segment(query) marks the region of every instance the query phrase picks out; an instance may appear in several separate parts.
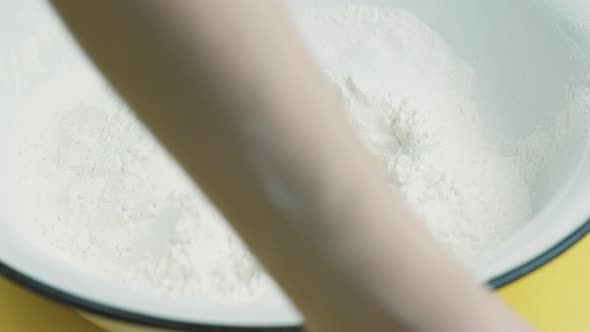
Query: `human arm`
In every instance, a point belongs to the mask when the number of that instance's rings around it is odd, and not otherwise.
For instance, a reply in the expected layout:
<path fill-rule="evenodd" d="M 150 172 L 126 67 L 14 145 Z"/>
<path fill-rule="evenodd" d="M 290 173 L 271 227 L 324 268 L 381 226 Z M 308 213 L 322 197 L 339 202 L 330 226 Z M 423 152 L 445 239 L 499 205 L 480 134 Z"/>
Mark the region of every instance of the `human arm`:
<path fill-rule="evenodd" d="M 251 249 L 303 313 L 311 329 L 319 331 L 454 331 L 526 331 L 526 327 L 482 287 L 470 278 L 439 250 L 403 204 L 399 194 L 389 188 L 381 171 L 349 126 L 337 95 L 323 77 L 298 38 L 281 3 L 273 0 L 128 1 L 108 0 L 89 2 L 74 0 L 53 0 L 54 4 L 81 44 L 118 92 L 214 202 Z"/>

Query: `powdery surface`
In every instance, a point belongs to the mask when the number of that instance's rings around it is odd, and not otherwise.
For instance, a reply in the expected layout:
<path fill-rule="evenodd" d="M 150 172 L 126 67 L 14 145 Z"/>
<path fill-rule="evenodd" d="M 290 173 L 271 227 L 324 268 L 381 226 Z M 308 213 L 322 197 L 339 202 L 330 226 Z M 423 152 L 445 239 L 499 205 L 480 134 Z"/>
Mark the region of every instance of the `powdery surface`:
<path fill-rule="evenodd" d="M 31 122 L 24 122 L 21 127 L 30 129 L 21 135 L 18 162 L 23 166 L 17 176 L 19 186 L 14 195 L 30 208 L 22 208 L 20 230 L 36 245 L 90 272 L 140 290 L 175 296 L 199 297 L 224 301 L 248 301 L 258 297 L 273 284 L 222 218 L 139 124 L 124 105 L 104 87 L 92 80 L 72 80 L 62 87 L 62 101 L 52 105 L 33 98 L 33 104 L 42 109 Z M 466 262 L 511 234 L 531 217 L 528 178 L 534 162 L 542 159 L 542 151 L 531 151 L 530 146 L 542 150 L 542 144 L 525 143 L 514 149 L 498 149 L 496 141 L 486 135 L 473 99 L 473 76 L 468 66 L 457 59 L 438 36 L 411 14 L 402 10 L 348 6 L 335 9 L 312 11 L 300 17 L 302 29 L 324 69 L 341 92 L 350 113 L 352 123 L 367 144 L 381 160 L 392 184 L 398 187 L 416 214 L 449 251 Z M 66 43 L 38 28 L 39 46 L 35 46 L 34 37 L 26 40 L 21 49 L 44 52 L 27 56 L 42 59 L 50 44 L 61 45 Z M 62 63 L 67 59 L 51 50 L 51 57 Z M 20 61 L 16 51 L 4 67 Z M 536 140 L 552 140 L 540 134 Z M 61 100 L 56 96 L 46 100 Z"/>
<path fill-rule="evenodd" d="M 408 203 L 437 239 L 456 256 L 465 261 L 496 244 L 520 227 L 531 215 L 529 192 L 516 159 L 502 154 L 497 148 L 497 143 L 486 136 L 487 129 L 483 125 L 473 99 L 473 80 L 470 68 L 460 61 L 437 35 L 410 13 L 401 10 L 366 7 L 344 7 L 339 10 L 316 10 L 306 16 L 301 24 L 311 41 L 320 62 L 341 90 L 352 116 L 353 124 L 374 151 L 384 162 L 391 182 L 401 190 Z"/>

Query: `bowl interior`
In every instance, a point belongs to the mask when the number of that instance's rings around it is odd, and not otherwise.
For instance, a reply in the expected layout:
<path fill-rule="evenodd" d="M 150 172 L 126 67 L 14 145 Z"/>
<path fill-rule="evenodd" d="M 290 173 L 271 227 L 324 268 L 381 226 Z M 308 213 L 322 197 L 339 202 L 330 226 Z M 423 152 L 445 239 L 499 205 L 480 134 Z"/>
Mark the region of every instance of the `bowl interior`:
<path fill-rule="evenodd" d="M 581 1 L 509 1 L 435 0 L 313 1 L 291 0 L 289 4 L 294 12 L 313 6 L 330 6 L 345 2 L 364 3 L 408 8 L 442 36 L 456 53 L 473 67 L 477 77 L 478 102 L 488 121 L 511 141 L 516 142 L 532 134 L 545 124 L 555 122 L 563 109 L 571 109 L 567 116 L 572 125 L 565 130 L 559 146 L 533 180 L 532 197 L 535 217 L 528 225 L 497 248 L 486 253 L 468 266 L 479 279 L 486 281 L 530 259 L 565 237 L 585 221 L 590 214 L 586 199 L 590 200 L 590 178 L 582 175 L 590 173 L 590 163 L 585 160 L 587 146 L 585 118 L 588 107 L 582 94 L 586 86 L 590 34 L 583 23 L 590 17 L 590 7 Z M 121 286 L 86 274 L 35 249 L 18 233 L 19 215 L 26 202 L 19 201 L 12 174 L 21 166 L 15 160 L 14 137 L 25 137 L 28 129 L 16 124 L 26 121 L 43 121 L 43 107 L 65 107 L 70 96 L 84 95 L 85 91 L 72 91 L 63 87 L 74 81 L 102 82 L 96 72 L 76 47 L 46 3 L 34 0 L 1 2 L 0 5 L 0 145 L 2 153 L 0 198 L 3 206 L 0 212 L 0 261 L 39 281 L 78 297 L 116 308 L 172 320 L 229 325 L 277 325 L 294 324 L 300 321 L 298 314 L 278 290 L 249 305 L 211 303 L 202 299 L 186 300 L 164 299 L 136 293 Z M 53 28 L 46 29 L 48 21 Z"/>

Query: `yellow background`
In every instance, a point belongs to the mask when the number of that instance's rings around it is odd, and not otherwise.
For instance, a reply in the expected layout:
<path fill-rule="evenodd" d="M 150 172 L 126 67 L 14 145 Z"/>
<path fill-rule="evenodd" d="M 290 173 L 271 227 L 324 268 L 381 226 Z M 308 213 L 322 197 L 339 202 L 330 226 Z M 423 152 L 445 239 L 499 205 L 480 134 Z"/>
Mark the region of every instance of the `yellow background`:
<path fill-rule="evenodd" d="M 70 309 L 35 295 L 28 291 L 20 288 L 0 277 L 0 332 L 7 332 L 105 332 L 81 317 L 76 313 Z"/>
<path fill-rule="evenodd" d="M 525 317 L 541 332 L 590 332 L 590 236 L 587 235 L 564 253 L 532 273 L 506 286 L 499 290 L 500 296 L 518 312 Z"/>

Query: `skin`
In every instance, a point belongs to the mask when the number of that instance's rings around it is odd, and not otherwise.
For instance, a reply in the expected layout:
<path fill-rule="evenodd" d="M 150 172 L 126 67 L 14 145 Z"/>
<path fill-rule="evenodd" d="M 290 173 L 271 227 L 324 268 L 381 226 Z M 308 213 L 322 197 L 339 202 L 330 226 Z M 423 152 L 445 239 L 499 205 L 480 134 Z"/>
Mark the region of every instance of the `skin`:
<path fill-rule="evenodd" d="M 288 14 L 281 1 L 159 0 L 127 1 L 113 0 L 90 1 L 52 0 L 53 4 L 80 44 L 116 90 L 212 200 L 304 315 L 308 330 L 321 331 L 520 332 L 532 331 L 482 286 L 475 281 L 440 250 L 402 202 L 399 194 L 388 186 L 382 171 L 349 126 L 339 98 L 310 57 L 289 20 Z"/>

